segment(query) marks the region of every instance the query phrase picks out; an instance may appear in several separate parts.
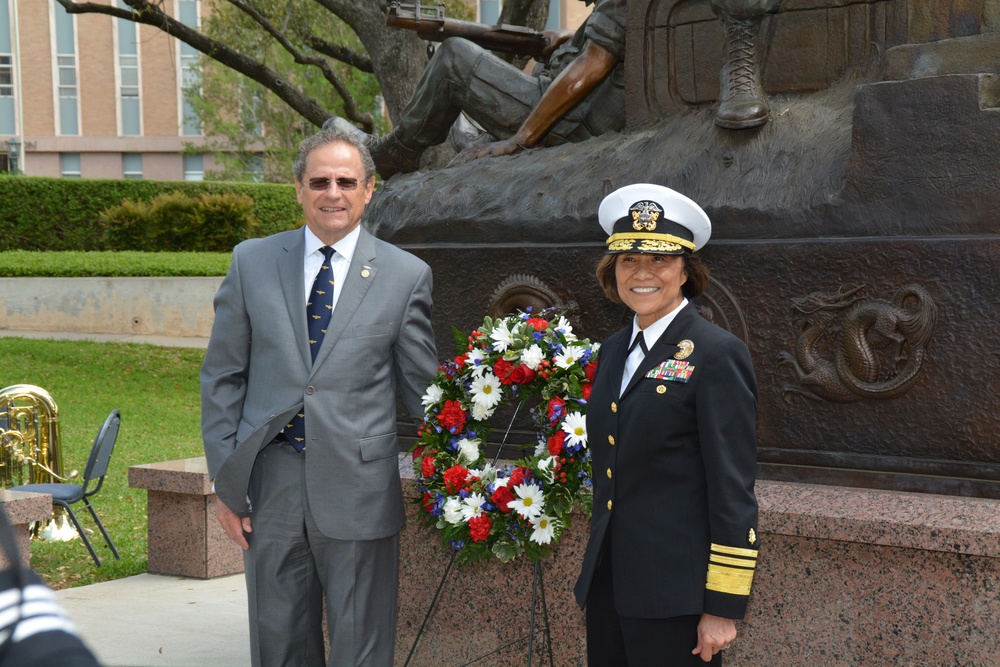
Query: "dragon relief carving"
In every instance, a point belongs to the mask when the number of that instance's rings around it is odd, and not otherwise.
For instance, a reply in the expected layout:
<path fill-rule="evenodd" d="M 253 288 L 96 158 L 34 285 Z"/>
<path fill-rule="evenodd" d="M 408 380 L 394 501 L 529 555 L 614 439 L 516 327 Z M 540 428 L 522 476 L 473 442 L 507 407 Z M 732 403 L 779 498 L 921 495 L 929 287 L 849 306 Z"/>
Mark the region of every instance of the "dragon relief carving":
<path fill-rule="evenodd" d="M 801 333 L 793 353 L 782 352 L 779 367 L 789 368 L 795 382 L 783 385 L 783 399 L 790 403 L 793 395 L 839 403 L 848 403 L 866 399 L 892 399 L 902 396 L 915 385 L 927 353 L 927 347 L 937 320 L 938 308 L 928 293 L 921 285 L 912 284 L 900 287 L 890 302 L 858 296 L 864 285 L 832 293 L 814 293 L 793 301 L 793 310 L 801 314 L 799 321 Z"/>

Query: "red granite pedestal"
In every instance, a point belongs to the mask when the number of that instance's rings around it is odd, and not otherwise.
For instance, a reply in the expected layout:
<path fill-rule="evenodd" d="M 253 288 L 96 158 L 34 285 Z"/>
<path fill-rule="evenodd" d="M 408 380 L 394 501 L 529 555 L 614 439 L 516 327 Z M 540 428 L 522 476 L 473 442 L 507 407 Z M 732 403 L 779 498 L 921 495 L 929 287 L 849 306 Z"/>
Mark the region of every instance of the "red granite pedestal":
<path fill-rule="evenodd" d="M 216 505 L 219 501 L 212 491 L 205 459 L 202 457 L 133 466 L 129 467 L 129 486 L 135 488 L 145 488 L 148 492 L 148 569 L 150 573 L 203 578 L 217 577 L 243 571 L 242 550 L 226 537 L 216 518 Z"/>
<path fill-rule="evenodd" d="M 14 531 L 15 538 L 19 547 L 22 564 L 30 565 L 30 524 L 36 521 L 45 521 L 52 517 L 52 496 L 48 494 L 5 490 L 0 489 L 0 500 Z M 0 549 L 0 570 L 7 568 L 10 564 L 4 552 Z"/>

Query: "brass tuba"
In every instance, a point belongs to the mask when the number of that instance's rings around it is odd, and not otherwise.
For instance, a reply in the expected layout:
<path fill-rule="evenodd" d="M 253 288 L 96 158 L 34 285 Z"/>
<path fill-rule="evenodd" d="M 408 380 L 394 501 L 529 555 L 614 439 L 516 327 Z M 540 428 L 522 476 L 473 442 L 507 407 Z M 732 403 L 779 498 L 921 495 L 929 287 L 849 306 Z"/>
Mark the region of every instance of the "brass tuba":
<path fill-rule="evenodd" d="M 32 385 L 18 384 L 0 390 L 0 489 L 32 483 L 66 482 L 77 475 L 76 471 L 62 477 L 62 461 L 59 428 L 58 407 L 46 390 Z"/>

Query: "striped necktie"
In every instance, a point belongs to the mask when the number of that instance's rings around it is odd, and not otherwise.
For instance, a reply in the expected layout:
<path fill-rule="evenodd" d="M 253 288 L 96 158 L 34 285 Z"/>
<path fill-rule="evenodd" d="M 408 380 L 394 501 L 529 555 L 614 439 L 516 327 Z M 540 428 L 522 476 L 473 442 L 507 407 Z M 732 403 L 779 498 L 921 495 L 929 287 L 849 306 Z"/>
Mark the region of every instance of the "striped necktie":
<path fill-rule="evenodd" d="M 324 259 L 320 269 L 315 278 L 306 308 L 310 350 L 314 362 L 324 338 L 331 318 L 333 307 L 334 279 L 331 259 L 335 249 L 324 245 L 320 250 L 324 253 Z M 293 417 L 284 430 L 285 436 L 297 451 L 302 451 L 305 447 L 304 409 Z"/>

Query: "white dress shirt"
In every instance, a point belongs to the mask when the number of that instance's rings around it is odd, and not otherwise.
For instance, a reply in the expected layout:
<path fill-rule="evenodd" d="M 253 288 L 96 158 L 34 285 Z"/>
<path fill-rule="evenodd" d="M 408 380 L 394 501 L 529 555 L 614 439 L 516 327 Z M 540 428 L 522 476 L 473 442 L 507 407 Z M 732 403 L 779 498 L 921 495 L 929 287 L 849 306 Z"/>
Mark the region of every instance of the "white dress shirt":
<path fill-rule="evenodd" d="M 633 320 L 632 334 L 630 338 L 630 346 L 640 331 L 644 337 L 644 342 L 647 350 L 652 348 L 680 310 L 689 303 L 686 298 L 682 298 L 681 303 L 673 310 L 644 329 L 639 326 L 637 315 Z M 642 361 L 645 354 L 640 346 L 637 344 L 626 359 L 620 388 L 619 395 L 624 391 L 636 369 Z"/>
<path fill-rule="evenodd" d="M 360 235 L 360 225 L 332 246 L 335 251 L 331 259 L 334 276 L 334 284 L 333 305 L 334 311 Z M 304 302 L 308 302 L 316 276 L 320 269 L 324 256 L 320 248 L 326 245 L 306 225 L 305 230 L 304 286 Z"/>

